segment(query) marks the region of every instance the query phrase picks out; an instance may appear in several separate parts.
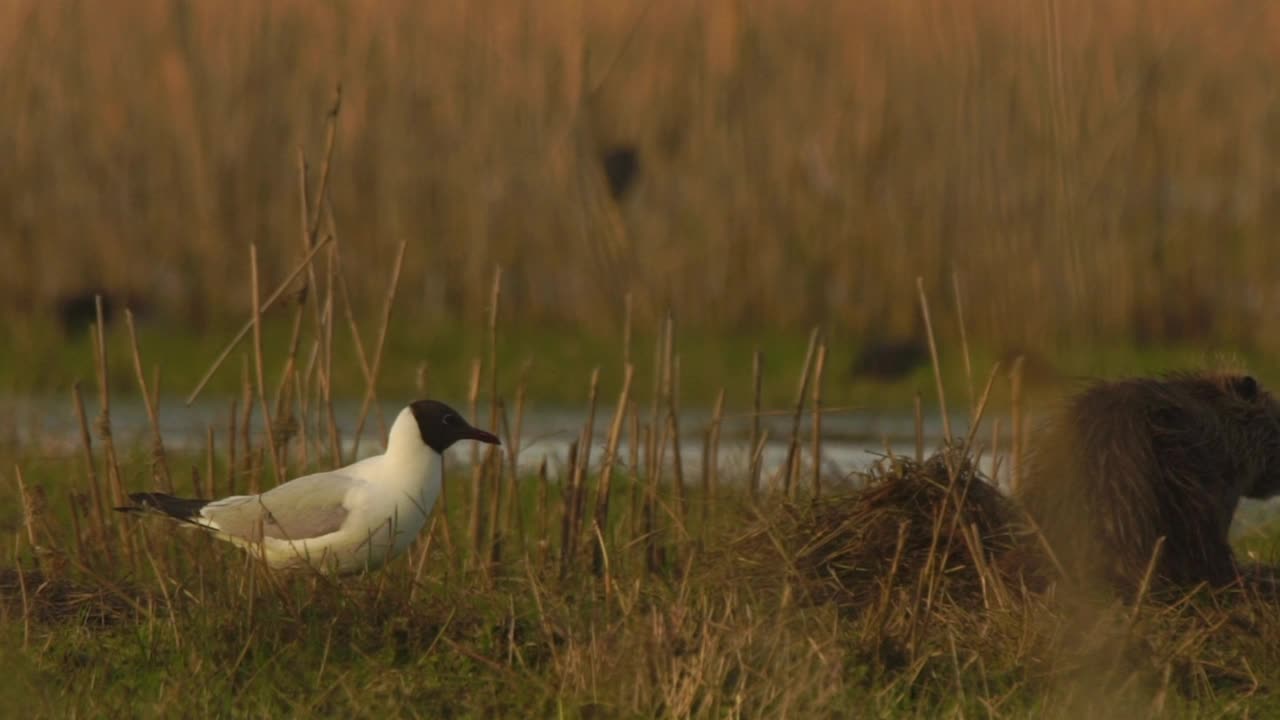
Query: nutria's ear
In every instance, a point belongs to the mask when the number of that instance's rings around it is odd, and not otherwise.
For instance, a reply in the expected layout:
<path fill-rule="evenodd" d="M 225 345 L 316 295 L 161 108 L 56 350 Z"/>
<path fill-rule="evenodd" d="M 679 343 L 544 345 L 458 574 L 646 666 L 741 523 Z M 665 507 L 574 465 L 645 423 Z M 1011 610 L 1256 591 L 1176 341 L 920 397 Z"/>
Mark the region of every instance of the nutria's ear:
<path fill-rule="evenodd" d="M 1257 398 L 1259 394 L 1259 387 L 1257 381 L 1252 376 L 1246 375 L 1233 380 L 1233 386 L 1238 395 L 1243 399 L 1248 400 L 1253 400 Z"/>

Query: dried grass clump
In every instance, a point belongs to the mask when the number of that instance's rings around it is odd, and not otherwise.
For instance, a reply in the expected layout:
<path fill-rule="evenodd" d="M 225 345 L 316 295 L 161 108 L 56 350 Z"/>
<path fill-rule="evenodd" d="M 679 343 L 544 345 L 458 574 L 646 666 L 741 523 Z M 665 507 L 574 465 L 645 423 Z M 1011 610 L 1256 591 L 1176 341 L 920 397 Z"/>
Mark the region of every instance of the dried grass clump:
<path fill-rule="evenodd" d="M 1043 586 L 1045 561 L 1032 535 L 1026 533 L 1019 509 L 981 474 L 972 455 L 953 448 L 939 451 L 923 462 L 897 457 L 883 459 L 862 476 L 866 484 L 859 490 L 785 508 L 778 518 L 767 521 L 739 541 L 739 565 L 749 573 L 777 577 L 780 564 L 784 569 L 788 586 L 813 602 L 829 602 L 856 612 L 888 601 L 895 585 L 913 590 L 907 595 L 916 608 L 947 603 L 968 608 L 1004 606 L 1011 588 Z"/>
<path fill-rule="evenodd" d="M 0 618 L 26 618 L 27 622 L 46 624 L 74 622 L 89 626 L 100 627 L 112 625 L 134 615 L 139 608 L 137 601 L 125 591 L 105 584 L 79 583 L 64 578 L 52 576 L 39 570 L 25 570 L 17 568 L 0 568 Z"/>

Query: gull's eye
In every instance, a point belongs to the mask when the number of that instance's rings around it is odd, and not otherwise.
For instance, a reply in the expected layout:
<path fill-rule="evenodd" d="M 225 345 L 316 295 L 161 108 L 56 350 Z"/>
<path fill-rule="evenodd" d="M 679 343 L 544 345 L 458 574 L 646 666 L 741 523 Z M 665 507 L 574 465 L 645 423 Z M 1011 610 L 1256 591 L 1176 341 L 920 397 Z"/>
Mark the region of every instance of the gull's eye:
<path fill-rule="evenodd" d="M 452 414 L 447 414 L 442 417 L 441 423 L 445 425 L 451 425 L 455 423 L 457 416 Z"/>

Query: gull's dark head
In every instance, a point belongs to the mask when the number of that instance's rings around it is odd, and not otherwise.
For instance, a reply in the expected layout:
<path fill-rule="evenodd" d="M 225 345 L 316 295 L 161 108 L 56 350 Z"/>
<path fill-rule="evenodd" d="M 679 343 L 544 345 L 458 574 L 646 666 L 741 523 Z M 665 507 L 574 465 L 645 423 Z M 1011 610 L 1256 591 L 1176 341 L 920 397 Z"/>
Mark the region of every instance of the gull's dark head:
<path fill-rule="evenodd" d="M 423 442 L 437 452 L 442 453 L 459 440 L 474 440 L 491 444 L 501 444 L 498 438 L 491 433 L 472 427 L 459 413 L 443 403 L 432 400 L 421 400 L 411 403 L 410 409 L 417 423 Z"/>

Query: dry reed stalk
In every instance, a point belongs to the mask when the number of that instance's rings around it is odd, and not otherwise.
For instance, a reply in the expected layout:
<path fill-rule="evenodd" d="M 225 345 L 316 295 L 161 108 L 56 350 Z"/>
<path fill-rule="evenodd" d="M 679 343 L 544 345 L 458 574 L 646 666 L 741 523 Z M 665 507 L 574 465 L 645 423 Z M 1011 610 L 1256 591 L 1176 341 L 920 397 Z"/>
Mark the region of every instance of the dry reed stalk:
<path fill-rule="evenodd" d="M 193 390 L 184 401 L 187 406 L 191 405 L 236 346 L 251 332 L 258 319 L 256 317 L 245 324 L 219 354 Z M 308 267 L 313 257 L 331 240 L 327 238 L 317 244 L 306 257 L 267 298 L 259 307 L 259 313 L 264 312 L 271 308 L 274 304 L 292 284 L 295 279 Z"/>
<path fill-rule="evenodd" d="M 22 604 L 23 630 L 23 637 L 22 648 L 24 652 L 28 650 L 30 645 L 31 625 L 31 609 L 26 579 L 26 573 L 21 570 L 21 562 L 20 547 L 21 537 L 20 533 L 15 536 L 13 555 L 13 567 L 17 568 L 16 574 L 18 579 Z"/>
<path fill-rule="evenodd" d="M 963 302 L 958 274 L 954 270 L 951 275 L 953 292 L 961 343 L 962 353 L 966 382 L 967 397 L 972 409 L 974 399 L 974 393 L 971 358 L 963 309 Z"/>
<path fill-rule="evenodd" d="M 761 434 L 754 447 L 750 448 L 750 461 L 753 467 L 758 469 L 762 467 L 763 459 L 763 454 L 769 435 L 768 429 L 765 429 Z"/>
<path fill-rule="evenodd" d="M 312 446 L 312 429 L 314 390 L 316 386 L 316 376 L 319 369 L 320 343 L 319 339 L 313 339 L 310 344 L 310 349 L 307 360 L 300 375 L 296 394 L 297 402 L 297 430 L 299 434 L 300 462 L 302 468 L 311 468 L 310 457 Z"/>
<path fill-rule="evenodd" d="M 632 533 L 632 546 L 636 547 L 642 556 L 641 566 L 646 567 L 650 564 L 649 560 L 651 553 L 649 546 L 650 538 L 653 528 L 653 510 L 650 489 L 650 481 L 653 453 L 652 448 L 656 441 L 653 435 L 651 426 L 645 424 L 640 426 L 640 440 L 642 448 L 643 467 L 638 467 L 634 483 L 639 491 L 638 503 L 633 499 L 633 505 L 637 514 Z"/>
<path fill-rule="evenodd" d="M 597 365 L 593 370 L 590 379 L 588 402 L 588 416 L 582 432 L 578 455 L 572 482 L 572 505 L 570 509 L 570 558 L 576 558 L 580 539 L 583 533 L 586 490 L 591 462 L 591 451 L 594 441 L 594 425 L 597 412 L 600 369 Z"/>
<path fill-rule="evenodd" d="M 499 265 L 494 272 L 489 302 L 490 310 L 488 321 L 488 347 L 490 410 L 490 432 L 498 433 L 498 406 L 499 402 L 498 385 L 498 325 L 502 280 L 502 269 Z"/>
<path fill-rule="evenodd" d="M 963 445 L 963 451 L 962 456 L 967 456 L 971 450 L 977 433 L 980 428 L 981 423 L 1000 364 L 996 361 L 990 371 L 982 393 L 979 397 L 971 419 L 971 424 Z"/>
<path fill-rule="evenodd" d="M 723 385 L 718 391 L 713 407 L 711 419 L 708 426 L 704 448 L 702 473 L 703 487 L 701 522 L 701 530 L 704 537 L 709 523 L 710 514 L 718 494 L 718 464 L 721 426 L 722 426 L 725 391 Z"/>
<path fill-rule="evenodd" d="M 201 478 L 201 473 L 199 468 L 196 464 L 192 464 L 190 468 L 191 471 L 192 497 L 198 498 L 203 497 L 203 486 Z"/>
<path fill-rule="evenodd" d="M 203 494 L 197 497 L 213 498 L 216 497 L 214 488 L 215 460 L 216 449 L 215 444 L 215 434 L 213 426 L 210 424 L 206 426 L 205 480 L 206 480 L 203 490 Z"/>
<path fill-rule="evenodd" d="M 426 533 L 416 560 L 413 564 L 413 573 L 407 603 L 408 607 L 413 605 L 418 590 L 421 586 L 421 578 L 422 572 L 430 555 L 440 518 L 438 513 L 431 518 L 431 522 Z"/>
<path fill-rule="evenodd" d="M 667 413 L 667 422 L 671 427 L 671 438 L 673 458 L 673 484 L 677 515 L 683 524 L 686 510 L 686 496 L 679 428 L 679 357 L 675 352 L 675 324 L 673 312 L 668 308 L 663 335 L 663 386 L 662 393 Z"/>
<path fill-rule="evenodd" d="M 85 545 L 82 532 L 82 525 L 80 517 L 80 504 L 85 495 L 77 493 L 71 488 L 67 488 L 66 494 L 66 498 L 70 512 L 71 519 L 76 558 L 83 562 L 85 555 Z"/>
<path fill-rule="evenodd" d="M 709 482 L 709 472 L 711 445 L 711 429 L 708 425 L 703 434 L 703 441 L 701 446 L 700 485 L 700 498 L 699 502 L 697 542 L 700 550 L 704 545 L 706 539 L 708 512 Z"/>
<path fill-rule="evenodd" d="M 991 447 L 992 459 L 992 470 L 991 474 L 992 482 L 996 487 L 999 487 L 1000 472 L 1002 468 L 1001 458 L 999 453 L 1000 447 L 999 439 L 1001 426 L 999 416 L 993 419 Z"/>
<path fill-rule="evenodd" d="M 759 490 L 760 472 L 761 468 L 754 451 L 761 439 L 761 429 L 760 425 L 762 384 L 762 353 L 758 346 L 753 350 L 752 365 L 753 409 L 751 423 L 750 447 L 752 452 L 748 482 L 750 496 L 753 501 L 757 499 Z"/>
<path fill-rule="evenodd" d="M 41 510 L 37 508 L 38 503 L 34 495 L 34 491 L 28 491 L 20 466 L 14 464 L 13 469 L 23 515 L 23 523 L 28 542 L 31 548 L 38 567 L 43 571 L 44 563 L 38 550 L 40 546 L 37 530 L 38 518 Z"/>
<path fill-rule="evenodd" d="M 353 437 L 353 457 L 358 457 L 358 450 L 365 421 L 371 405 L 376 401 L 376 389 L 385 343 L 400 277 L 408 241 L 401 241 L 393 265 L 390 283 L 386 292 L 377 340 L 374 346 L 374 352 L 364 396 Z M 386 431 L 383 427 L 382 434 L 386 437 Z"/>
<path fill-rule="evenodd" d="M 890 601 L 893 585 L 896 579 L 903 555 L 910 523 L 910 519 L 904 519 L 899 524 L 895 549 L 887 576 L 880 581 L 881 591 L 878 603 L 874 612 L 868 615 L 868 625 L 874 633 L 874 641 L 871 647 L 881 647 L 880 641 L 887 626 L 886 620 L 892 608 Z"/>
<path fill-rule="evenodd" d="M 312 248 L 313 241 L 313 228 L 310 218 L 311 213 L 309 200 L 308 169 L 304 148 L 298 144 L 296 151 L 298 183 L 298 194 L 300 214 L 300 237 L 304 254 L 309 254 Z M 316 271 L 313 263 L 309 263 L 306 269 L 307 277 L 307 285 L 314 294 L 319 291 L 319 286 Z M 318 336 L 322 331 L 322 325 L 321 308 L 319 303 L 314 303 L 315 327 Z M 317 223 L 314 229 L 319 229 Z"/>
<path fill-rule="evenodd" d="M 641 475 L 640 465 L 641 459 L 641 438 L 638 408 L 634 400 L 629 402 L 629 456 L 628 460 L 629 476 L 629 501 L 626 511 L 628 523 L 627 536 L 633 540 L 638 537 L 639 529 L 638 523 L 639 519 Z"/>
<path fill-rule="evenodd" d="M 521 507 L 520 485 L 517 462 L 518 451 L 512 448 L 518 448 L 518 442 L 513 442 L 513 433 L 505 403 L 500 403 L 499 414 L 501 433 L 506 439 L 505 452 L 499 451 L 499 463 L 506 462 L 506 470 L 509 481 L 509 487 L 506 491 L 507 502 L 503 505 L 500 522 L 495 522 L 495 527 L 500 527 L 503 537 L 513 538 L 518 545 L 517 556 L 523 558 L 526 539 L 524 535 L 523 513 Z"/>
<path fill-rule="evenodd" d="M 1128 624 L 1128 631 L 1131 633 L 1139 617 L 1141 610 L 1155 578 L 1155 572 L 1166 541 L 1166 536 L 1159 536 L 1156 541 L 1143 576 L 1136 593 Z"/>
<path fill-rule="evenodd" d="M 336 84 L 334 91 L 333 98 L 326 116 L 326 136 L 324 158 L 321 168 L 320 180 L 315 200 L 312 204 L 312 214 L 307 223 L 313 242 L 319 227 L 321 209 L 327 202 L 327 193 L 331 168 L 331 160 L 336 141 L 336 129 L 342 101 L 342 91 L 341 84 Z"/>
<path fill-rule="evenodd" d="M 482 469 L 479 456 L 480 450 L 477 443 L 471 443 L 471 503 L 469 509 L 468 534 L 471 543 L 472 563 L 478 563 L 483 555 L 483 524 L 482 509 L 484 505 L 484 493 Z M 472 362 L 468 397 L 469 417 L 475 418 L 477 410 L 481 369 L 481 360 L 477 357 Z"/>
<path fill-rule="evenodd" d="M 537 476 L 537 498 L 536 502 L 537 514 L 537 550 L 536 563 L 539 568 L 545 567 L 547 560 L 550 546 L 549 523 L 547 460 L 545 456 L 541 460 Z"/>
<path fill-rule="evenodd" d="M 125 308 L 125 315 L 134 369 L 151 431 L 152 449 L 152 475 L 158 475 L 161 481 L 161 487 L 170 494 L 175 491 L 167 463 L 165 450 L 158 418 L 157 399 L 147 383 L 143 371 L 141 356 L 133 314 L 130 308 Z M 157 392 L 158 387 L 153 386 Z"/>
<path fill-rule="evenodd" d="M 78 379 L 72 386 L 73 403 L 79 428 L 82 453 L 85 464 L 85 471 L 91 495 L 92 507 L 90 518 L 95 539 L 104 541 L 104 514 L 106 509 L 93 454 L 92 440 L 88 425 L 81 389 L 81 383 Z M 110 543 L 102 543 L 102 545 L 107 552 L 109 561 L 111 557 Z"/>
<path fill-rule="evenodd" d="M 306 298 L 300 298 L 295 308 L 289 344 L 282 373 L 274 394 L 274 415 L 276 424 L 272 432 L 280 436 L 280 463 L 287 476 L 289 467 L 288 449 L 291 439 L 298 431 L 298 426 L 305 423 L 297 420 L 294 414 L 294 397 L 299 394 L 298 367 L 297 357 L 301 339 L 303 307 Z"/>
<path fill-rule="evenodd" d="M 658 573 L 665 564 L 666 558 L 662 541 L 663 529 L 657 510 L 660 503 L 660 490 L 661 468 L 671 434 L 672 424 L 663 422 L 661 434 L 654 428 L 650 435 L 651 439 L 656 439 L 653 455 L 653 462 L 649 468 L 649 478 L 646 502 L 647 538 L 647 553 L 650 572 Z"/>
<path fill-rule="evenodd" d="M 238 399 L 234 395 L 230 401 L 230 405 L 228 425 L 228 442 L 226 484 L 226 495 L 235 495 L 235 481 L 237 461 L 237 407 Z"/>
<path fill-rule="evenodd" d="M 950 421 L 947 409 L 935 337 L 922 278 L 917 275 L 916 282 L 917 290 L 923 320 L 925 325 L 926 333 L 934 374 L 943 426 L 944 440 L 949 445 L 952 440 Z"/>
<path fill-rule="evenodd" d="M 570 445 L 568 452 L 565 479 L 561 484 L 561 527 L 560 564 L 559 575 L 561 579 L 566 579 L 571 561 L 573 526 L 572 509 L 575 497 L 573 481 L 577 476 L 579 440 L 575 439 Z"/>
<path fill-rule="evenodd" d="M 95 373 L 99 389 L 100 408 L 96 428 L 103 445 L 108 483 L 112 496 L 112 505 L 119 506 L 124 505 L 125 495 L 112 432 L 110 410 L 110 394 L 108 377 L 108 367 L 102 299 L 101 295 L 95 295 L 96 322 L 93 328 L 95 356 Z M 123 523 L 115 523 L 118 530 L 121 546 L 129 557 L 130 562 L 136 566 L 136 559 L 132 537 Z"/>
<path fill-rule="evenodd" d="M 531 363 L 527 359 L 522 365 L 517 387 L 514 430 L 508 425 L 505 410 L 503 414 L 504 429 L 507 433 L 507 449 L 511 487 L 510 491 L 512 500 L 508 507 L 507 527 L 512 529 L 519 543 L 522 556 L 527 542 L 518 468 L 518 461 L 522 437 L 527 389 L 527 377 Z"/>
<path fill-rule="evenodd" d="M 327 259 L 326 270 L 327 279 L 326 288 L 326 299 L 324 316 L 323 350 L 322 401 L 325 414 L 328 439 L 332 466 L 336 468 L 342 465 L 341 443 L 333 401 L 332 372 L 334 315 L 335 311 L 334 299 L 338 289 L 337 270 L 337 244 L 331 244 Z M 358 355 L 362 355 L 362 347 L 357 343 Z"/>
<path fill-rule="evenodd" d="M 922 402 L 920 393 L 917 391 L 914 395 L 914 399 L 913 403 L 914 413 L 915 447 L 915 462 L 922 463 L 924 459 L 924 432 Z"/>
<path fill-rule="evenodd" d="M 246 487 L 251 494 L 255 494 L 261 491 L 260 479 L 254 469 L 254 448 L 251 438 L 251 432 L 253 412 L 255 405 L 253 386 L 250 370 L 250 362 L 247 355 L 241 355 L 242 373 L 242 390 L 241 395 L 243 406 L 239 427 L 240 433 L 240 443 L 243 450 L 243 469 L 246 479 Z"/>
<path fill-rule="evenodd" d="M 810 381 L 813 362 L 819 339 L 819 328 L 814 327 L 810 333 L 807 349 L 798 386 L 792 419 L 792 424 L 787 455 L 783 470 L 784 495 L 789 499 L 795 499 L 795 484 L 798 472 L 801 421 Z"/>
<path fill-rule="evenodd" d="M 608 520 L 612 477 L 617 460 L 617 451 L 628 404 L 631 385 L 635 368 L 629 363 L 625 365 L 623 383 L 610 427 L 597 490 L 593 525 L 598 541 L 593 557 L 593 572 L 599 577 L 604 569 L 605 556 L 604 534 L 609 529 Z"/>
<path fill-rule="evenodd" d="M 489 314 L 487 328 L 487 351 L 489 378 L 489 431 L 498 434 L 500 398 L 498 392 L 498 326 L 502 281 L 502 267 L 496 266 L 494 272 L 489 300 Z M 504 466 L 499 455 L 498 447 L 485 448 L 485 478 L 490 478 L 489 536 L 489 555 L 491 565 L 497 565 L 501 554 L 500 541 L 503 529 L 502 499 L 504 488 L 502 480 Z M 480 422 L 477 416 L 474 421 Z"/>
<path fill-rule="evenodd" d="M 505 465 L 498 447 L 491 446 L 485 449 L 484 463 L 484 479 L 489 488 L 488 528 L 490 533 L 487 540 L 488 562 L 490 567 L 496 568 L 501 559 L 504 527 L 502 521 L 504 517 L 502 510 L 503 498 L 503 478 Z"/>
<path fill-rule="evenodd" d="M 1012 493 L 1016 494 L 1020 488 L 1023 468 L 1022 460 L 1024 448 L 1024 429 L 1022 387 L 1024 357 L 1020 356 L 1015 360 L 1011 373 L 1011 421 L 1012 425 L 1011 470 L 1010 485 Z"/>
<path fill-rule="evenodd" d="M 262 342 L 258 259 L 256 243 L 250 243 L 250 267 L 251 297 L 253 320 L 253 337 L 254 367 L 256 376 L 257 398 L 261 408 L 267 444 L 276 486 L 286 480 L 281 468 L 275 434 L 275 426 L 272 419 L 271 410 L 266 400 L 266 391 Z"/>
<path fill-rule="evenodd" d="M 623 361 L 624 367 L 632 362 L 631 355 L 633 316 L 633 297 L 631 292 L 627 291 L 624 296 L 624 314 L 623 337 Z"/>
<path fill-rule="evenodd" d="M 822 382 L 827 351 L 825 338 L 819 345 L 814 363 L 814 370 L 812 404 L 813 415 L 812 426 L 812 448 L 813 464 L 812 491 L 815 498 L 820 497 L 821 493 L 822 445 Z"/>
<path fill-rule="evenodd" d="M 649 427 L 654 428 L 658 427 L 659 416 L 665 385 L 665 369 L 664 338 L 665 340 L 664 328 L 660 327 L 655 339 L 653 361 L 653 377 L 652 392 L 649 416 Z M 652 462 L 652 458 L 647 456 L 646 461 Z"/>

